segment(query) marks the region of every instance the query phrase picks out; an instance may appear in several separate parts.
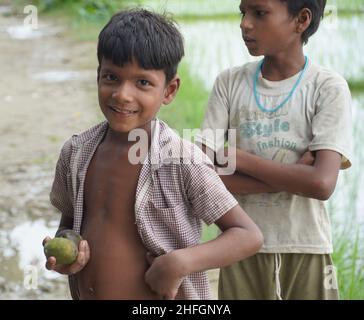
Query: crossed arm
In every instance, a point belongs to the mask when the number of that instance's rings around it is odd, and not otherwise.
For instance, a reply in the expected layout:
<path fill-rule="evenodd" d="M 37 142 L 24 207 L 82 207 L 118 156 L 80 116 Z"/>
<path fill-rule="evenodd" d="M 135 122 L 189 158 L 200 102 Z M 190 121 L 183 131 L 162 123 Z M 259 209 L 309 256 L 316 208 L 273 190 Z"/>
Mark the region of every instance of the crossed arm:
<path fill-rule="evenodd" d="M 327 200 L 331 195 L 334 190 L 336 184 L 341 162 L 341 155 L 335 151 L 327 150 L 321 150 L 317 151 L 314 158 L 311 153 L 307 152 L 302 157 L 296 164 L 285 164 L 265 159 L 240 149 L 236 149 L 236 171 L 234 175 L 226 176 L 219 176 L 223 181 L 230 192 L 237 194 L 246 194 L 284 191 L 298 195 L 323 200 Z M 207 146 L 203 146 L 203 150 L 206 151 Z"/>

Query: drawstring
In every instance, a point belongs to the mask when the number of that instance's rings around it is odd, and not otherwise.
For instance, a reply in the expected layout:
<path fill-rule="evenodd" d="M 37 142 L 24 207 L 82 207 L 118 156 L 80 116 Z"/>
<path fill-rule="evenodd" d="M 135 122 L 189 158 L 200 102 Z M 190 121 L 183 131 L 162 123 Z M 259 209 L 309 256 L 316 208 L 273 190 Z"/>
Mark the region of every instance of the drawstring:
<path fill-rule="evenodd" d="M 279 253 L 275 253 L 275 274 L 276 290 L 276 294 L 278 298 L 278 300 L 282 300 L 281 293 L 281 287 L 279 277 L 279 275 L 281 267 L 281 256 Z"/>

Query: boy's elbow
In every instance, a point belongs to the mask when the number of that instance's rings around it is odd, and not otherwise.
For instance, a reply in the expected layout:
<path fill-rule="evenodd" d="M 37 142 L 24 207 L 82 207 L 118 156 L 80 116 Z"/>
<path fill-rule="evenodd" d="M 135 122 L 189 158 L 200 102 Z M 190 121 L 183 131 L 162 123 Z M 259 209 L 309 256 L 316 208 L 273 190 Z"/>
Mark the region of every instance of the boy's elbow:
<path fill-rule="evenodd" d="M 260 250 L 264 243 L 264 238 L 262 233 L 258 228 L 255 232 L 254 230 L 254 235 L 253 240 L 255 252 L 258 252 Z"/>
<path fill-rule="evenodd" d="M 328 179 L 320 178 L 319 178 L 315 180 L 313 185 L 314 197 L 319 200 L 324 201 L 328 200 L 331 196 L 335 188 L 335 183 L 334 183 Z"/>
<path fill-rule="evenodd" d="M 259 228 L 255 228 L 249 232 L 249 248 L 250 254 L 248 255 L 253 255 L 259 251 L 263 245 L 264 241 L 264 238 L 262 233 Z"/>

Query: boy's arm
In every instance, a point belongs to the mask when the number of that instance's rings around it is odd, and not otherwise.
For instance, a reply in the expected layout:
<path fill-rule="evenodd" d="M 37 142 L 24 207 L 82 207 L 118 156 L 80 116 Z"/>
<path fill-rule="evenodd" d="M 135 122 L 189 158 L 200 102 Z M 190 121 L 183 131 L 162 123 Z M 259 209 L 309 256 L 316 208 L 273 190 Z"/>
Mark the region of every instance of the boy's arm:
<path fill-rule="evenodd" d="M 177 250 L 173 254 L 178 255 L 176 259 L 181 261 L 181 264 L 184 275 L 205 270 L 227 266 L 235 262 L 246 258 L 254 254 L 260 249 L 263 244 L 263 235 L 256 225 L 241 207 L 238 205 L 231 209 L 214 223 L 223 231 L 218 237 L 210 241 L 197 245 L 198 246 Z"/>
<path fill-rule="evenodd" d="M 263 243 L 263 237 L 259 229 L 239 205 L 236 205 L 215 222 L 223 232 L 216 239 L 191 247 L 172 251 L 156 258 L 147 255 L 148 261 L 152 266 L 146 274 L 145 278 L 147 283 L 151 284 L 152 290 L 160 294 L 162 299 L 174 299 L 177 293 L 179 287 L 184 277 L 192 273 L 199 272 L 214 268 L 224 267 L 255 254 L 261 247 Z"/>
<path fill-rule="evenodd" d="M 234 175 L 220 175 L 221 180 L 223 181 L 226 187 L 231 193 L 243 195 L 244 194 L 267 193 L 279 192 L 280 191 L 267 184 L 257 179 L 247 175 L 235 171 Z M 202 150 L 206 155 L 213 155 L 215 159 L 209 159 L 213 162 L 215 162 L 216 156 L 215 152 L 204 144 L 196 143 Z"/>
<path fill-rule="evenodd" d="M 237 150 L 237 156 L 236 163 L 238 171 L 258 179 L 266 183 L 279 190 L 307 197 L 314 198 L 321 200 L 327 200 L 332 193 L 335 187 L 340 167 L 345 168 L 350 166 L 350 154 L 351 130 L 352 126 L 351 121 L 351 98 L 350 91 L 346 82 L 342 77 L 332 74 L 326 74 L 326 77 L 318 87 L 317 96 L 313 118 L 311 120 L 311 126 L 312 138 L 308 146 L 308 150 L 316 152 L 315 159 L 313 166 L 307 166 L 299 163 L 293 164 L 283 164 L 261 158 L 242 150 Z"/>
<path fill-rule="evenodd" d="M 236 149 L 236 162 L 237 170 L 248 175 L 260 180 L 276 189 L 303 196 L 323 200 L 327 200 L 331 195 L 335 188 L 341 163 L 341 155 L 335 151 L 327 150 L 317 150 L 313 166 L 308 166 L 300 163 L 292 164 L 284 164 L 262 158 L 239 149 Z"/>
<path fill-rule="evenodd" d="M 70 161 L 71 147 L 71 142 L 69 139 L 64 145 L 56 165 L 55 176 L 50 194 L 50 201 L 53 206 L 59 210 L 62 214 L 58 230 L 57 229 L 56 236 L 61 231 L 65 229 L 73 229 L 73 208 L 67 180 L 68 165 Z M 79 272 L 87 263 L 90 257 L 90 249 L 86 240 L 84 240 L 79 243 L 79 252 L 76 261 L 70 265 L 57 265 L 56 257 L 48 257 L 46 264 L 46 268 L 49 270 L 53 270 L 59 273 L 70 275 Z M 43 247 L 51 238 L 48 236 L 43 239 Z"/>
<path fill-rule="evenodd" d="M 195 163 L 181 165 L 181 176 L 184 180 L 184 187 L 189 201 L 190 213 L 202 220 L 207 224 L 216 223 L 224 233 L 214 240 L 198 245 L 169 252 L 156 258 L 147 256 L 151 266 L 146 273 L 145 278 L 147 284 L 163 298 L 174 298 L 183 279 L 188 274 L 231 264 L 257 252 L 262 245 L 262 233 L 241 207 L 237 206 L 237 201 L 228 191 L 215 171 L 211 162 L 206 160 L 205 164 Z M 202 156 L 202 152 L 198 151 L 201 155 L 201 159 L 206 158 Z"/>
<path fill-rule="evenodd" d="M 284 191 L 273 187 L 261 181 L 246 175 L 240 173 L 236 171 L 233 175 L 220 175 L 221 180 L 222 180 L 229 191 L 234 194 L 238 194 L 242 195 L 246 194 L 263 193 L 271 193 Z M 309 166 L 313 165 L 315 159 L 313 155 L 310 151 L 306 151 L 296 164 L 299 164 Z"/>
<path fill-rule="evenodd" d="M 220 175 L 221 180 L 223 181 L 227 189 L 233 194 L 237 194 L 242 195 L 246 194 L 265 193 L 269 193 L 278 192 L 276 189 L 269 185 L 249 176 L 236 172 L 232 175 Z"/>

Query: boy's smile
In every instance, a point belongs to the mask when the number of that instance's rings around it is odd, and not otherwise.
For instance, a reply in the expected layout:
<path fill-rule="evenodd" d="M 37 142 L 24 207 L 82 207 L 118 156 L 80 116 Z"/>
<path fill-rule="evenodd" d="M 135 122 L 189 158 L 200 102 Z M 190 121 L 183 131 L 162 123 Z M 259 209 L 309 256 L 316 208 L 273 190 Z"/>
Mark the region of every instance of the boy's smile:
<path fill-rule="evenodd" d="M 98 81 L 99 104 L 102 111 L 109 124 L 110 128 L 115 131 L 121 133 L 127 133 L 136 128 L 143 128 L 147 129 L 148 124 L 153 120 L 161 105 L 170 103 L 173 99 L 177 91 L 179 84 L 179 78 L 176 77 L 166 84 L 166 77 L 163 70 L 147 70 L 140 67 L 136 61 L 126 64 L 122 67 L 117 66 L 111 60 L 103 58 L 101 66 Z"/>

